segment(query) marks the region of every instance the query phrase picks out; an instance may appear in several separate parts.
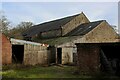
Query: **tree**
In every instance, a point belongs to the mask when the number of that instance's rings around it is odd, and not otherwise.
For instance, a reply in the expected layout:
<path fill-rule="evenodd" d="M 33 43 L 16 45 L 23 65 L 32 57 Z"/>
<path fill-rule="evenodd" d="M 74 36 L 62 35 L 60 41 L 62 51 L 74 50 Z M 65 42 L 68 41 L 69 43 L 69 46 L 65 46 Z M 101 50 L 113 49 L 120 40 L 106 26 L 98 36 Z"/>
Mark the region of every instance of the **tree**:
<path fill-rule="evenodd" d="M 10 30 L 9 36 L 17 39 L 23 39 L 22 33 L 23 33 L 27 30 L 32 26 L 33 26 L 33 23 L 31 22 L 22 22 L 17 25 L 17 26 Z"/>
<path fill-rule="evenodd" d="M 5 33 L 3 34 L 8 34 L 8 27 L 10 26 L 10 22 L 8 20 L 5 16 L 1 16 L 0 21 L 0 32 Z"/>
<path fill-rule="evenodd" d="M 33 23 L 31 22 L 22 22 L 16 26 L 25 30 L 29 29 L 32 25 L 33 27 Z"/>

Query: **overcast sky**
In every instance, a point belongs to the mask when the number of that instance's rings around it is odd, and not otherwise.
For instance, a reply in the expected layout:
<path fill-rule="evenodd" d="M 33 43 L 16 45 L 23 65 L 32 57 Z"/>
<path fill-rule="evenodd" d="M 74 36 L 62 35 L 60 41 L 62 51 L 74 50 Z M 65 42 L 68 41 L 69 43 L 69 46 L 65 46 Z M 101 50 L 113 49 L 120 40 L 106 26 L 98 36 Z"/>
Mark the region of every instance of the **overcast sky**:
<path fill-rule="evenodd" d="M 110 23 L 109 24 L 118 26 L 118 3 L 116 2 L 3 2 L 2 5 L 2 10 L 4 11 L 5 17 L 6 15 L 10 22 L 11 21 L 13 25 L 17 25 L 19 23 L 23 21 L 30 21 L 34 23 L 35 24 L 44 23 L 42 22 L 50 21 L 56 19 L 57 19 L 68 16 L 74 15 L 79 13 L 84 12 L 86 16 L 87 16 L 90 21 L 104 20 L 108 20 L 106 21 Z"/>

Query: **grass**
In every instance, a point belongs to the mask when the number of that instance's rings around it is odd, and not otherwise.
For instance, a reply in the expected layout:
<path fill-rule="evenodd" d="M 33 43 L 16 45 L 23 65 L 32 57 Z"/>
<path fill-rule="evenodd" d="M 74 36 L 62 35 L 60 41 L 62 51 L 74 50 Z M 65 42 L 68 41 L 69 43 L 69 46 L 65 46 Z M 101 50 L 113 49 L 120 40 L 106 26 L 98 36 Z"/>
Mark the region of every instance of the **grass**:
<path fill-rule="evenodd" d="M 2 74 L 2 77 L 5 78 L 77 78 L 81 77 L 79 78 L 83 77 L 79 75 L 75 75 L 74 76 L 73 71 L 77 68 L 73 66 L 61 66 L 63 67 L 57 66 L 50 66 L 46 67 L 36 66 L 28 66 L 30 67 L 26 66 L 27 67 L 18 65 L 17 66 L 13 65 L 10 66 L 3 66 L 3 70 L 0 74 Z"/>
<path fill-rule="evenodd" d="M 77 70 L 75 66 L 54 66 L 56 65 L 52 66 L 42 67 L 38 65 L 34 66 L 27 66 L 16 64 L 18 65 L 14 64 L 13 65 L 9 65 L 3 66 L 3 70 L 4 71 L 0 72 L 0 75 L 2 75 L 3 79 L 6 78 L 32 78 L 30 79 L 35 78 L 47 78 L 45 79 L 50 78 L 97 78 L 96 80 L 99 78 L 103 77 L 101 76 L 96 76 L 96 77 L 84 75 L 76 74 L 72 74 Z"/>

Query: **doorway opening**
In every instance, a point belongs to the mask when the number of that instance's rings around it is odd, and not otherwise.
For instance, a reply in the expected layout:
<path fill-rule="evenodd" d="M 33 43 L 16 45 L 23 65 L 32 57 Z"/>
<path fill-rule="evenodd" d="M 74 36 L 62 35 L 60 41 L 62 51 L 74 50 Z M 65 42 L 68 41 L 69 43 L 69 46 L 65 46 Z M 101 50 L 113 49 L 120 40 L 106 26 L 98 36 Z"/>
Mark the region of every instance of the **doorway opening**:
<path fill-rule="evenodd" d="M 120 44 L 110 43 L 112 44 L 105 44 L 103 45 L 102 43 L 101 48 L 101 54 L 100 52 L 101 56 L 101 62 L 102 68 L 101 66 L 102 69 L 101 70 L 105 72 L 111 72 L 116 74 L 120 73 L 120 53 L 119 55 Z"/>
<path fill-rule="evenodd" d="M 12 62 L 15 63 L 22 63 L 23 62 L 24 52 L 24 45 L 12 45 Z"/>
<path fill-rule="evenodd" d="M 61 64 L 62 62 L 62 48 L 57 48 L 57 64 Z"/>

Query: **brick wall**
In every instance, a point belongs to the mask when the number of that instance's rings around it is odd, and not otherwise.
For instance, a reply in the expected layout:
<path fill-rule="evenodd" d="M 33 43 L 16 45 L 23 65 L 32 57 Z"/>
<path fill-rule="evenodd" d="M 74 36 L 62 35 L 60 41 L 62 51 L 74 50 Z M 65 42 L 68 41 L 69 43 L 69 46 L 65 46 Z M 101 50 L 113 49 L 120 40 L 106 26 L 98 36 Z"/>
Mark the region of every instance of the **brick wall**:
<path fill-rule="evenodd" d="M 78 60 L 77 64 L 80 72 L 83 73 L 89 73 L 98 72 L 99 70 L 99 63 L 100 65 L 99 61 L 100 63 L 99 56 L 99 47 L 95 45 L 91 44 L 77 44 L 77 53 L 78 51 L 77 56 L 78 56 Z"/>
<path fill-rule="evenodd" d="M 2 34 L 2 64 L 8 64 L 12 63 L 12 47 L 10 42 L 9 39 L 8 40 L 6 36 Z"/>

